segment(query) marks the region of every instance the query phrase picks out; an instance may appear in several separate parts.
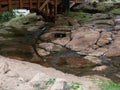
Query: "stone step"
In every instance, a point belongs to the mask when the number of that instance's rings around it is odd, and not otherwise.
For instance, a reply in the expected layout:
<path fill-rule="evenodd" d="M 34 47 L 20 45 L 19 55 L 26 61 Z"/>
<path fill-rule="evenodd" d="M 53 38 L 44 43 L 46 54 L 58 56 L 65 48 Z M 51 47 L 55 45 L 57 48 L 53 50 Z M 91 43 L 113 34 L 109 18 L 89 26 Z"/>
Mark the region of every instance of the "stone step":
<path fill-rule="evenodd" d="M 119 19 L 120 19 L 120 15 L 118 15 L 114 18 Z"/>
<path fill-rule="evenodd" d="M 115 23 L 120 25 L 120 19 L 115 19 Z"/>
<path fill-rule="evenodd" d="M 117 25 L 113 28 L 117 31 L 120 30 L 120 25 Z"/>

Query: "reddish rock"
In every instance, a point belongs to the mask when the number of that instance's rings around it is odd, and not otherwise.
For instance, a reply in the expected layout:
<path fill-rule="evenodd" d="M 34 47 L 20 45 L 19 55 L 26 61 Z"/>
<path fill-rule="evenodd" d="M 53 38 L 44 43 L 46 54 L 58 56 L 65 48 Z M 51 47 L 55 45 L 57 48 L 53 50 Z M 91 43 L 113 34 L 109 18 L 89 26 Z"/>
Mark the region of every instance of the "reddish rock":
<path fill-rule="evenodd" d="M 91 48 L 96 42 L 99 37 L 99 32 L 91 30 L 87 28 L 79 28 L 79 30 L 77 30 L 73 31 L 72 35 L 72 39 L 67 45 L 67 47 L 73 50 L 78 51 L 82 51 L 88 49 L 86 48 Z"/>
<path fill-rule="evenodd" d="M 109 46 L 109 49 L 104 55 L 108 57 L 115 56 L 120 56 L 120 37 L 116 37 L 114 42 Z"/>
<path fill-rule="evenodd" d="M 97 43 L 98 46 L 103 46 L 111 42 L 112 38 L 112 33 L 110 32 L 103 32 L 102 31 L 101 36 Z"/>

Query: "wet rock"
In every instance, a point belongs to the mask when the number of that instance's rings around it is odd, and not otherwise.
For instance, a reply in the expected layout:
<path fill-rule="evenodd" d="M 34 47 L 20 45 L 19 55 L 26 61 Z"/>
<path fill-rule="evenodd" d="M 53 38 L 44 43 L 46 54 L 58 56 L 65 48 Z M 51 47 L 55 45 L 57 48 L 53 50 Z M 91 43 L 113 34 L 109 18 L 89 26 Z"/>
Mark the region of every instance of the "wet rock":
<path fill-rule="evenodd" d="M 72 39 L 66 46 L 71 49 L 75 51 L 83 51 L 87 49 L 87 48 L 91 48 L 92 46 L 93 45 L 94 45 L 99 37 L 99 32 L 92 30 L 91 30 L 87 28 L 79 28 L 79 29 L 72 32 Z"/>
<path fill-rule="evenodd" d="M 50 90 L 66 90 L 65 87 L 67 85 L 67 81 L 65 79 L 57 78 L 54 84 L 51 88 Z"/>
<path fill-rule="evenodd" d="M 102 59 L 101 61 L 98 57 L 92 56 L 87 56 L 83 58 L 87 60 L 88 60 L 98 65 L 101 65 L 102 63 Z"/>
<path fill-rule="evenodd" d="M 94 71 L 102 71 L 107 69 L 108 67 L 104 65 L 102 66 L 98 66 L 92 69 Z"/>
<path fill-rule="evenodd" d="M 67 56 L 66 61 L 67 65 L 70 67 L 75 67 L 73 68 L 80 67 L 93 66 L 95 64 L 90 61 L 83 59 L 79 57 L 80 58 L 75 57 L 77 58 L 74 58 L 70 57 L 72 58 L 68 57 Z"/>
<path fill-rule="evenodd" d="M 9 67 L 8 63 L 5 62 L 1 62 L 0 65 L 0 74 L 4 74 L 8 72 L 9 71 Z"/>
<path fill-rule="evenodd" d="M 112 33 L 110 32 L 102 32 L 100 37 L 98 41 L 97 40 L 97 45 L 103 47 L 101 46 L 105 46 L 105 45 L 110 43 L 112 40 Z"/>
<path fill-rule="evenodd" d="M 43 49 L 38 48 L 37 51 L 39 54 L 39 55 L 44 56 L 49 55 L 51 53 Z"/>

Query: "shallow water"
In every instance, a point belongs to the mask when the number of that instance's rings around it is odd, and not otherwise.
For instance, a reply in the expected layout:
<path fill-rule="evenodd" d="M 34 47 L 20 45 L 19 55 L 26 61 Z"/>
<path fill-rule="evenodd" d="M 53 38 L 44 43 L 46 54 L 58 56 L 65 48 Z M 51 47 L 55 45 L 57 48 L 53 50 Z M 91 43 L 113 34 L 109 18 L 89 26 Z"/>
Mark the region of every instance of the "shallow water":
<path fill-rule="evenodd" d="M 18 34 L 13 36 L 5 36 L 7 37 L 3 40 L 0 40 L 0 54 L 4 56 L 16 59 L 30 62 L 35 63 L 48 67 L 53 67 L 66 73 L 70 73 L 78 76 L 93 75 L 99 75 L 107 77 L 115 81 L 116 82 L 120 82 L 120 78 L 116 76 L 116 74 L 120 74 L 120 57 L 112 57 L 112 60 L 110 65 L 106 65 L 108 66 L 108 69 L 101 71 L 93 71 L 92 69 L 98 65 L 96 65 L 90 62 L 83 59 L 84 56 L 81 56 L 72 51 L 66 49 L 66 50 L 59 52 L 57 52 L 53 54 L 46 57 L 47 61 L 45 62 L 40 59 L 35 53 L 33 49 L 31 41 L 33 40 L 31 34 L 28 34 L 28 32 L 26 32 L 22 34 Z"/>

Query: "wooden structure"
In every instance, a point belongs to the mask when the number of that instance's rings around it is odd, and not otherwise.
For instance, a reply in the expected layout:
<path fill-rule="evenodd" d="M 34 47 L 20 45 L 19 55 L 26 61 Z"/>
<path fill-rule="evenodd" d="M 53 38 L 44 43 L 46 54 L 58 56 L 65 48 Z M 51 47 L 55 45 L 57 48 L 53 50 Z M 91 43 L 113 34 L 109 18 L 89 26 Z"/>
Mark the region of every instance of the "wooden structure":
<path fill-rule="evenodd" d="M 11 11 L 13 9 L 30 9 L 28 10 L 33 11 L 41 13 L 45 16 L 47 17 L 51 16 L 49 17 L 55 17 L 58 13 L 62 13 L 66 10 L 62 10 L 64 9 L 66 5 L 65 6 L 65 1 L 69 3 L 70 4 L 70 2 L 74 2 L 71 4 L 80 3 L 81 0 L 0 0 L 0 15 L 1 15 L 3 11 Z M 71 8 L 71 5 L 69 5 L 70 6 Z"/>

